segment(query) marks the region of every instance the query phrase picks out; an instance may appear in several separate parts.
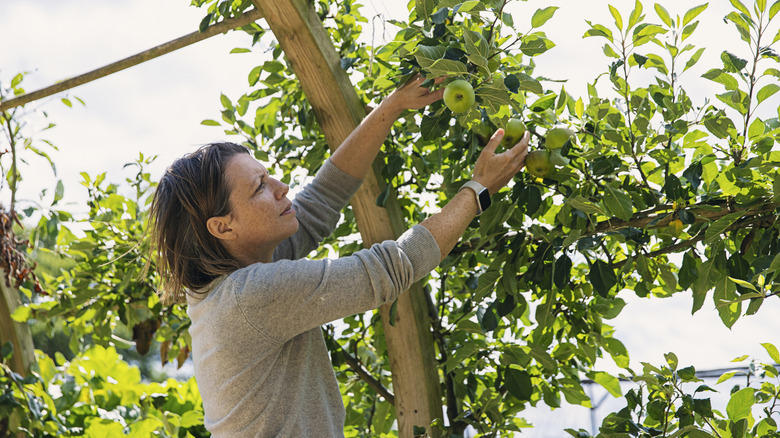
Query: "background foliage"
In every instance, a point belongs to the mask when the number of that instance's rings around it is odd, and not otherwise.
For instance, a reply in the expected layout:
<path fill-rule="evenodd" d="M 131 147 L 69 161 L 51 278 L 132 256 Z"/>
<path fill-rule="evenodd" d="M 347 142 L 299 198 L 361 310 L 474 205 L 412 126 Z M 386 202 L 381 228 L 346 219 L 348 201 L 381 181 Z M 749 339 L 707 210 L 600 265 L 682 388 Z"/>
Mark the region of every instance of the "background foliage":
<path fill-rule="evenodd" d="M 475 158 L 488 137 L 511 117 L 522 118 L 532 132 L 532 147 L 543 149 L 550 128 L 564 125 L 577 133 L 554 157 L 555 172 L 541 180 L 522 172 L 509 188 L 496 195 L 490 211 L 474 221 L 457 248 L 428 279 L 429 303 L 447 412 L 446 433 L 458 436 L 469 427 L 484 436 L 505 436 L 528 426 L 521 411 L 534 406 L 591 405 L 581 383 L 588 378 L 626 401 L 626 408 L 605 417 L 600 436 L 776 436 L 777 348 L 763 344 L 772 362 L 751 362 L 748 384 L 735 386 L 726 407 L 713 407 L 693 368 L 680 366 L 672 352 L 661 365 L 644 364 L 641 373 L 629 368 L 629 353 L 608 322 L 625 307 L 625 293 L 645 297 L 689 293 L 694 313 L 711 299 L 726 327 L 759 310 L 767 299 L 778 294 L 780 173 L 777 47 L 779 2 L 730 0 L 734 10 L 726 18 L 744 44 L 741 53 L 722 51 L 719 65 L 710 66 L 703 78 L 723 86 L 723 93 L 697 103 L 688 96 L 689 71 L 714 44 L 699 48 L 693 42 L 705 4 L 676 12 L 636 1 L 631 8 L 609 6 L 613 23 L 591 23 L 584 37 L 602 40 L 605 71 L 589 84 L 587 96 L 570 96 L 564 83 L 535 75 L 535 57 L 555 48 L 543 30 L 558 8 L 552 6 L 513 18 L 503 1 L 418 0 L 409 3 L 409 20 L 388 22 L 399 29 L 392 43 L 374 47 L 358 41 L 368 20 L 353 0 L 314 3 L 364 104 L 372 107 L 413 73 L 468 79 L 476 90 L 477 102 L 469 112 L 455 116 L 440 102 L 419 113 L 408 113 L 394 127 L 382 154 L 387 189 L 376 201 L 381 205 L 391 196 L 399 198 L 409 224 L 417 223 L 446 201 L 468 177 Z M 131 347 L 141 355 L 159 343 L 163 361 L 184 361 L 189 353 L 184 308 L 162 308 L 154 292 L 155 278 L 142 275 L 148 253 L 142 236 L 146 207 L 154 183 L 144 169 L 151 158 L 142 156 L 128 166 L 127 195 L 103 176 L 82 175 L 90 195 L 88 219 L 79 219 L 53 205 L 25 212 L 41 218 L 30 234 L 43 294 L 28 283 L 19 287 L 26 303 L 13 317 L 48 333 L 65 333 L 69 349 L 39 355 L 36 372 L 25 379 L 4 367 L 2 412 L 34 437 L 50 434 L 101 436 L 118 429 L 132 435 L 205 436 L 195 381 L 147 383 L 115 353 Z M 249 146 L 287 182 L 294 184 L 315 171 L 327 155 L 327 145 L 293 72 L 261 21 L 243 30 L 271 49 L 269 59 L 248 72 L 248 92 L 234 100 L 222 94 L 220 117 L 204 120 Z M 360 380 L 354 370 L 365 369 L 383 386 L 392 390 L 384 336 L 376 315 L 367 313 L 324 328 L 345 399 L 348 436 L 393 435 L 394 407 Z M 360 248 L 350 210 L 316 257 L 347 255 Z M 251 8 L 251 2 L 193 1 L 207 11 L 202 26 Z M 14 127 L 21 115 L 3 113 L 4 130 L 15 146 L 27 144 Z M 14 77 L 3 95 L 18 94 L 24 75 Z M 620 374 L 597 369 L 602 358 L 610 358 Z M 2 164 L 10 187 L 18 166 Z M 621 379 L 637 383 L 625 394 Z M 25 149 L 45 158 L 46 149 Z M 569 430 L 573 436 L 590 436 L 583 430 Z"/>

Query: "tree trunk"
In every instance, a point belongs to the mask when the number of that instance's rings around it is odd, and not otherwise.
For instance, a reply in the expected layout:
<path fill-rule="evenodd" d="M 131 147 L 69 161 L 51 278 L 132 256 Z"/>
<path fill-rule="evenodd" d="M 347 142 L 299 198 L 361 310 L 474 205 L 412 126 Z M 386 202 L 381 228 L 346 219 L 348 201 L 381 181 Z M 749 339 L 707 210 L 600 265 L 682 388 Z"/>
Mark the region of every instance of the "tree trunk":
<path fill-rule="evenodd" d="M 302 85 L 303 90 L 314 111 L 331 149 L 335 150 L 357 126 L 365 115 L 364 107 L 346 73 L 340 66 L 340 59 L 327 32 L 310 4 L 304 0 L 280 0 L 269 2 L 253 0 L 273 32 Z M 427 427 L 433 420 L 442 418 L 442 410 L 439 377 L 434 355 L 434 347 L 422 284 L 418 283 L 398 298 L 395 320 L 390 322 L 390 304 L 383 306 L 381 313 L 391 365 L 396 412 L 401 437 L 413 437 L 414 426 Z M 352 202 L 355 218 L 365 246 L 397 237 L 406 229 L 399 204 L 391 197 L 384 208 L 378 207 L 375 202 L 385 184 L 379 177 L 382 164 L 377 161 Z"/>

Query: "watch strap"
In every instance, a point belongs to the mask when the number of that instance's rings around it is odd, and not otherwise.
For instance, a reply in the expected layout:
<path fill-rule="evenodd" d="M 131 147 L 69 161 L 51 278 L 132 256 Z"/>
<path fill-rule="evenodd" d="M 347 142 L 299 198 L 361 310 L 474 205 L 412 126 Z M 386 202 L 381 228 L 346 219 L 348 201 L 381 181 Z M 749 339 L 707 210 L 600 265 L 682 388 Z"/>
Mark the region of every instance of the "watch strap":
<path fill-rule="evenodd" d="M 486 209 L 490 206 L 491 202 L 489 193 L 486 187 L 475 181 L 471 180 L 462 185 L 459 191 L 468 188 L 474 192 L 477 203 L 478 209 L 478 215 L 482 214 Z"/>

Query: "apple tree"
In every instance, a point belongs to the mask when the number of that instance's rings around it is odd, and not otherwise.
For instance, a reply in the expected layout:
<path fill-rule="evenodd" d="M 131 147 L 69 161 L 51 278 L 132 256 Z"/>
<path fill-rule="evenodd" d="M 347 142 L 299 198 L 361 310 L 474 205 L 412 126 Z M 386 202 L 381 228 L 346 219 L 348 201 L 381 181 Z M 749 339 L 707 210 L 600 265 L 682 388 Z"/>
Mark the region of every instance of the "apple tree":
<path fill-rule="evenodd" d="M 627 295 L 642 297 L 690 294 L 692 312 L 715 308 L 726 327 L 760 310 L 766 300 L 780 293 L 780 228 L 777 222 L 780 205 L 780 113 L 777 56 L 779 2 L 730 0 L 733 10 L 725 17 L 743 44 L 740 52 L 696 45 L 699 23 L 724 18 L 709 16 L 707 3 L 676 12 L 637 1 L 626 9 L 608 5 L 612 23 L 592 23 L 583 36 L 603 43 L 604 72 L 589 83 L 586 96 L 572 96 L 563 82 L 536 75 L 536 65 L 556 47 L 547 29 L 558 8 L 552 5 L 532 12 L 521 3 L 502 0 L 414 0 L 403 18 L 364 17 L 357 1 L 307 2 L 338 53 L 338 61 L 367 110 L 419 71 L 431 79 L 447 76 L 444 85 L 465 80 L 474 92 L 474 103 L 455 112 L 442 102 L 404 116 L 394 127 L 375 168 L 384 184 L 374 203 L 383 207 L 397 201 L 406 226 L 417 223 L 444 204 L 470 175 L 475 158 L 494 131 L 519 118 L 531 133 L 545 171 L 520 173 L 509 187 L 494 196 L 492 208 L 474 220 L 458 246 L 424 282 L 425 308 L 435 349 L 441 412 L 414 429 L 435 436 L 462 436 L 468 428 L 481 436 L 508 436 L 529 426 L 522 412 L 536 406 L 591 405 L 582 383 L 589 379 L 626 402 L 626 408 L 605 417 L 600 436 L 777 436 L 777 347 L 764 343 L 769 358 L 750 363 L 747 384 L 735 386 L 725 409 L 713 406 L 693 367 L 683 365 L 669 352 L 661 365 L 644 364 L 641 372 L 630 368 L 629 353 L 608 322 L 624 309 Z M 135 344 L 138 351 L 158 341 L 165 359 L 184 361 L 188 353 L 187 322 L 183 307 L 162 308 L 154 292 L 156 278 L 142 275 L 147 253 L 142 239 L 146 202 L 154 183 L 144 168 L 149 160 L 141 155 L 125 185 L 134 189 L 126 196 L 103 175 L 83 177 L 90 194 L 90 225 L 83 239 L 67 229 L 68 214 L 54 208 L 44 214 L 31 237 L 43 247 L 72 261 L 71 265 L 41 275 L 48 297 L 27 290 L 27 304 L 13 316 L 49 327 L 67 323 L 74 357 L 39 358 L 38 372 L 26 380 L 4 370 L 0 408 L 27 413 L 29 435 L 115 431 L 204 437 L 194 381 L 144 385 L 122 363 L 114 350 Z M 252 36 L 252 47 L 233 51 L 264 53 L 264 59 L 248 75 L 248 92 L 236 97 L 220 96 L 220 116 L 204 120 L 253 149 L 283 180 L 295 186 L 315 171 L 329 154 L 323 127 L 290 61 L 263 19 L 241 29 Z M 390 370 L 402 358 L 388 353 L 387 331 L 377 312 L 350 317 L 323 328 L 347 407 L 346 436 L 394 436 L 399 394 Z M 312 257 L 348 255 L 360 248 L 354 209 L 347 209 L 338 229 Z M 193 0 L 207 11 L 200 28 L 252 9 L 250 1 Z M 724 91 L 698 103 L 686 92 L 697 80 L 715 83 Z M 718 62 L 694 77 L 705 51 L 719 51 Z M 379 45 L 367 28 L 391 32 L 393 40 Z M 602 371 L 605 359 L 623 370 L 619 375 Z M 90 378 L 80 375 L 91 359 L 96 363 Z M 620 379 L 633 381 L 636 386 L 625 392 Z M 582 429 L 567 431 L 574 436 L 591 436 Z"/>
<path fill-rule="evenodd" d="M 473 222 L 460 244 L 428 281 L 429 313 L 436 342 L 449 433 L 460 434 L 468 425 L 483 433 L 507 433 L 525 426 L 521 411 L 541 402 L 553 407 L 566 403 L 590 405 L 580 381 L 588 377 L 620 396 L 618 377 L 598 370 L 598 359 L 609 358 L 629 374 L 629 353 L 606 321 L 620 314 L 626 293 L 641 297 L 691 293 L 691 311 L 698 311 L 709 298 L 726 326 L 732 326 L 741 316 L 756 313 L 766 300 L 777 294 L 778 244 L 778 135 L 776 45 L 778 3 L 756 2 L 749 7 L 735 0 L 728 19 L 744 43 L 744 54 L 725 51 L 702 78 L 725 86 L 725 92 L 703 102 L 693 102 L 684 88 L 705 49 L 694 44 L 697 27 L 706 16 L 707 3 L 674 15 L 658 4 L 648 9 L 639 1 L 626 11 L 609 5 L 614 24 L 591 24 L 583 37 L 603 39 L 605 72 L 588 85 L 588 96 L 571 96 L 563 84 L 533 74 L 537 57 L 555 48 L 544 29 L 557 6 L 512 15 L 507 1 L 418 0 L 410 3 L 408 20 L 386 20 L 398 29 L 393 40 L 381 46 L 361 42 L 362 29 L 377 20 L 362 17 L 355 2 L 314 3 L 338 50 L 342 67 L 350 74 L 364 103 L 370 106 L 418 71 L 431 78 L 447 76 L 447 82 L 468 81 L 476 97 L 472 106 L 454 112 L 442 102 L 406 117 L 392 132 L 381 158 L 386 189 L 375 201 L 381 206 L 392 196 L 402 204 L 408 224 L 418 222 L 455 192 L 467 178 L 476 155 L 493 131 L 514 117 L 523 120 L 532 134 L 534 148 L 548 153 L 551 170 L 542 177 L 520 174 L 510 188 L 494 196 L 492 210 Z M 222 120 L 204 120 L 242 137 L 291 181 L 295 169 L 315 169 L 326 154 L 323 139 L 291 67 L 277 49 L 249 75 L 250 91 L 233 101 L 223 96 Z M 388 359 L 376 315 L 357 315 L 327 329 L 334 359 L 350 399 L 348 422 L 357 432 L 387 432 L 393 409 L 377 396 L 376 387 L 389 388 Z M 349 212 L 326 249 L 331 254 L 348 254 L 359 247 L 344 240 L 355 232 Z M 227 2 L 201 2 L 214 16 L 232 13 Z M 357 386 L 353 372 L 372 374 L 372 386 Z M 638 72 L 653 74 L 650 84 L 635 80 Z M 709 427 L 697 416 L 694 428 Z"/>

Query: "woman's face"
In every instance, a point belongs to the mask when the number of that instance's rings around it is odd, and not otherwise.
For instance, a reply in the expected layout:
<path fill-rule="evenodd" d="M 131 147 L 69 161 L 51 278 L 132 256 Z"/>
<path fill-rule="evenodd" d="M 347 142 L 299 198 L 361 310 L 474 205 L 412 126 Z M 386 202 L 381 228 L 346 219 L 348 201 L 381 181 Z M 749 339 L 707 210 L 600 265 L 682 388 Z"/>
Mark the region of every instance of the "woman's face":
<path fill-rule="evenodd" d="M 246 264 L 258 262 L 270 262 L 275 247 L 282 241 L 291 236 L 298 230 L 299 224 L 291 202 L 287 197 L 289 186 L 271 177 L 266 168 L 250 155 L 241 153 L 230 158 L 226 167 L 225 175 L 230 191 L 229 202 L 232 210 L 226 217 L 227 225 L 234 234 L 231 239 L 223 242 L 234 257 Z"/>

